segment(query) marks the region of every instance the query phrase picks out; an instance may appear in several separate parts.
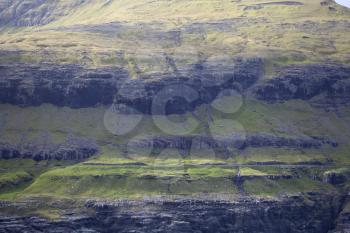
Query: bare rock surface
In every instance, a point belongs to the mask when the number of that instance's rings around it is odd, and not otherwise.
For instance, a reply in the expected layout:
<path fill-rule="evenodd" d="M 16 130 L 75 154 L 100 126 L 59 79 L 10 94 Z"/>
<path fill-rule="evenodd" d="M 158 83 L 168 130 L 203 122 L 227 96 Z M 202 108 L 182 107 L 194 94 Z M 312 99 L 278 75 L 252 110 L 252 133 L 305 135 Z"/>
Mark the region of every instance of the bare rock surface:
<path fill-rule="evenodd" d="M 243 197 L 235 200 L 218 199 L 214 201 L 209 199 L 189 199 L 185 198 L 171 199 L 154 199 L 134 201 L 129 200 L 121 201 L 112 201 L 90 200 L 85 203 L 85 208 L 93 210 L 95 214 L 89 215 L 73 212 L 62 216 L 60 220 L 52 221 L 36 217 L 0 217 L 0 232 L 153 232 L 211 232 L 274 233 L 286 232 L 297 233 L 326 233 L 334 227 L 334 222 L 340 209 L 341 202 L 341 196 L 316 193 L 309 193 L 305 196 L 301 195 L 291 195 L 273 199 Z"/>

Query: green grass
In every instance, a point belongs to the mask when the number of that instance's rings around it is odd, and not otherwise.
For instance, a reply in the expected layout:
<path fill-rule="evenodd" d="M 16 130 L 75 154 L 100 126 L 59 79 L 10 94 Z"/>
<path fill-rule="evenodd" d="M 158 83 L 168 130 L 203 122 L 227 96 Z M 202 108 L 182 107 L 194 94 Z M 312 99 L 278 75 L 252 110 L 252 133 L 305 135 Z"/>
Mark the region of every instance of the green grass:
<path fill-rule="evenodd" d="M 254 100 L 247 99 L 240 110 L 231 115 L 212 110 L 214 123 L 209 124 L 214 136 L 232 132 L 249 133 L 266 133 L 286 137 L 298 135 L 327 136 L 341 142 L 338 148 L 325 147 L 319 150 L 278 148 L 249 148 L 226 160 L 219 158 L 210 150 L 191 151 L 190 157 L 183 158 L 177 150 L 167 150 L 157 157 L 150 157 L 147 149 L 134 149 L 129 157 L 122 156 L 121 150 L 109 145 L 127 143 L 130 138 L 154 135 L 164 135 L 149 116 L 143 116 L 143 120 L 131 134 L 122 137 L 114 136 L 105 129 L 103 122 L 106 107 L 74 109 L 45 104 L 39 107 L 22 108 L 9 105 L 0 105 L 0 117 L 5 119 L 5 127 L 0 137 L 0 141 L 16 143 L 26 134 L 28 140 L 39 140 L 43 132 L 49 132 L 54 143 L 65 141 L 68 133 L 95 139 L 101 146 L 101 154 L 81 163 L 46 161 L 38 163 L 31 160 L 0 160 L 0 199 L 11 200 L 24 197 L 87 198 L 133 198 L 156 195 L 188 195 L 204 193 L 220 193 L 237 195 L 238 191 L 232 180 L 239 171 L 229 165 L 233 163 L 241 165 L 241 176 L 249 179 L 244 182 L 245 193 L 255 195 L 275 195 L 311 191 L 332 191 L 330 186 L 308 178 L 323 173 L 326 168 L 284 169 L 266 166 L 248 167 L 244 164 L 259 162 L 280 162 L 288 164 L 334 161 L 336 169 L 328 172 L 349 172 L 344 167 L 350 164 L 349 147 L 350 133 L 349 129 L 350 113 L 349 109 L 340 109 L 341 115 L 317 109 L 302 101 L 291 101 L 281 104 L 267 104 Z M 199 54 L 210 62 L 218 57 L 232 56 L 264 58 L 266 78 L 273 78 L 277 68 L 284 65 L 330 62 L 349 64 L 350 32 L 340 23 L 349 20 L 350 11 L 332 3 L 336 13 L 320 5 L 321 0 L 299 0 L 304 6 L 291 6 L 274 4 L 266 5 L 259 9 L 249 10 L 245 8 L 264 2 L 259 0 L 223 1 L 148 0 L 130 1 L 112 0 L 108 5 L 104 0 L 89 1 L 79 6 L 73 0 L 60 0 L 48 14 L 52 21 L 47 25 L 32 27 L 14 27 L 0 28 L 0 43 L 2 51 L 10 51 L 0 57 L 0 64 L 29 63 L 81 64 L 89 68 L 110 66 L 128 69 L 131 78 L 137 78 L 141 74 L 167 71 L 166 60 L 162 54 L 166 53 L 172 57 L 179 68 L 198 62 Z M 181 30 L 181 40 L 175 43 L 167 38 L 160 38 L 149 32 L 133 28 L 137 23 L 152 28 L 157 32 L 164 33 L 170 30 Z M 112 27 L 105 32 L 93 30 L 90 26 L 119 21 L 121 29 Z M 289 175 L 299 173 L 301 178 L 271 180 L 266 177 Z M 183 30 L 194 23 L 201 26 L 201 33 Z M 55 218 L 57 212 L 43 209 L 43 214 Z M 213 27 L 206 23 L 226 21 L 226 25 Z M 199 126 L 190 134 L 204 133 L 203 127 Z M 207 119 L 202 108 L 196 109 L 202 119 Z M 176 131 L 178 127 L 167 124 L 167 131 Z M 21 19 L 27 22 L 32 16 L 24 15 Z M 41 7 L 52 7 L 52 3 L 48 1 Z M 173 119 L 178 120 L 186 116 L 173 115 Z M 303 27 L 309 22 L 313 29 Z M 225 108 L 229 107 L 224 102 L 220 104 Z M 332 22 L 332 26 L 327 26 L 327 22 Z M 145 166 L 135 166 L 136 162 Z M 41 9 L 34 9 L 34 13 Z"/>
<path fill-rule="evenodd" d="M 240 169 L 241 175 L 241 176 L 245 177 L 243 176 L 252 176 L 256 177 L 257 175 L 257 177 L 262 176 L 266 176 L 267 174 L 258 170 L 253 169 L 248 167 L 245 167 Z"/>
<path fill-rule="evenodd" d="M 29 27 L 16 27 L 4 28 L 0 33 L 0 43 L 4 51 L 21 51 L 21 55 L 15 56 L 11 53 L 1 58 L 0 63 L 26 62 L 31 63 L 45 62 L 62 63 L 79 63 L 90 67 L 105 66 L 120 66 L 130 70 L 130 77 L 135 77 L 134 69 L 135 63 L 145 73 L 159 71 L 165 71 L 167 67 L 163 53 L 171 54 L 179 67 L 197 62 L 197 56 L 201 53 L 206 57 L 212 58 L 219 56 L 263 57 L 273 65 L 283 65 L 297 63 L 317 63 L 331 60 L 342 63 L 348 63 L 350 47 L 346 40 L 350 35 L 341 23 L 330 26 L 324 26 L 328 22 L 339 22 L 348 20 L 350 11 L 335 4 L 331 3 L 336 12 L 329 11 L 328 6 L 321 6 L 321 0 L 299 0 L 304 6 L 270 5 L 256 10 L 245 10 L 246 7 L 255 5 L 262 2 L 246 0 L 240 1 L 207 1 L 201 0 L 191 1 L 177 0 L 173 1 L 159 0 L 154 1 L 146 0 L 135 2 L 125 2 L 118 0 L 114 0 L 109 4 L 105 5 L 103 0 L 92 1 L 81 5 L 75 5 L 73 0 L 65 1 L 61 0 L 45 15 L 53 19 L 48 25 Z M 154 34 L 146 32 L 148 36 L 141 30 L 131 27 L 138 23 L 155 28 L 159 31 L 180 30 L 194 23 L 204 24 L 214 22 L 219 22 L 232 19 L 224 26 L 225 30 L 204 25 L 201 33 L 182 30 L 181 41 L 177 43 L 155 36 L 149 39 Z M 123 27 L 118 29 L 111 27 L 106 33 L 102 33 L 98 30 L 83 30 L 92 26 L 118 21 Z M 306 22 L 314 23 L 311 30 L 302 26 Z M 22 20 L 29 21 L 31 16 L 25 15 Z M 33 9 L 33 17 L 35 12 L 39 13 L 41 9 Z M 48 2 L 42 7 L 49 7 L 52 3 Z M 73 26 L 83 28 L 76 31 Z M 292 26 L 283 28 L 281 24 Z M 118 57 L 117 53 L 124 54 Z"/>
<path fill-rule="evenodd" d="M 326 136 L 334 140 L 341 142 L 338 148 L 325 147 L 321 150 L 276 148 L 250 148 L 239 152 L 237 156 L 229 161 L 237 163 L 271 162 L 297 163 L 315 161 L 324 162 L 331 159 L 340 164 L 349 164 L 348 142 L 350 137 L 348 126 L 350 114 L 346 109 L 340 110 L 343 116 L 338 116 L 333 113 L 314 108 L 302 101 L 289 101 L 283 104 L 268 104 L 247 99 L 239 112 L 232 114 L 223 114 L 213 110 L 214 124 L 210 125 L 214 135 L 224 135 L 233 131 L 243 134 L 264 133 L 285 137 L 297 137 L 301 135 L 318 136 Z M 115 136 L 106 130 L 103 122 L 103 118 L 107 108 L 103 107 L 79 109 L 73 109 L 66 107 L 58 107 L 46 104 L 39 107 L 22 108 L 9 105 L 0 105 L 1 115 L 5 122 L 4 131 L 0 137 L 0 141 L 16 143 L 26 134 L 27 141 L 40 139 L 45 132 L 49 133 L 53 142 L 58 143 L 64 141 L 69 133 L 80 136 L 94 139 L 102 146 L 100 155 L 91 162 L 104 162 L 101 160 L 117 160 L 116 163 L 124 163 L 128 161 L 120 161 L 122 152 L 118 148 L 106 145 L 127 143 L 129 139 L 148 137 L 152 135 L 164 135 L 165 133 L 158 129 L 151 117 L 144 115 L 143 119 L 132 133 L 124 136 Z M 224 163 L 223 159 L 217 158 L 212 150 L 192 150 L 188 163 Z M 143 162 L 143 158 L 148 159 L 150 151 L 139 149 L 131 149 L 131 159 Z M 182 158 L 177 151 L 167 150 L 162 153 L 161 157 L 178 158 Z M 201 107 L 196 110 L 202 119 L 208 119 Z M 204 129 L 200 125 L 191 133 L 196 134 L 204 133 Z M 175 119 L 183 116 L 171 116 Z M 165 163 L 176 162 L 170 160 Z M 220 119 L 227 119 L 230 121 L 224 121 Z"/>
<path fill-rule="evenodd" d="M 0 191 L 0 200 L 11 201 L 17 200 L 17 199 L 30 184 L 31 183 L 26 182 L 22 184 L 18 184 L 11 186 L 13 187 L 5 188 L 5 189 Z"/>
<path fill-rule="evenodd" d="M 90 165 L 78 164 L 73 166 L 69 166 L 64 168 L 53 169 L 41 175 L 40 177 L 43 178 L 68 177 L 101 176 L 136 177 L 145 177 L 152 176 L 162 178 L 181 178 L 186 175 L 187 176 L 195 178 L 199 178 L 203 175 L 205 177 L 232 177 L 236 175 L 237 171 L 233 168 L 222 167 L 212 166 L 199 166 L 201 167 L 192 166 L 187 168 L 186 166 L 172 166 L 169 164 L 164 165 L 160 164 L 154 164 L 150 166 L 122 165 L 124 166 L 94 165 Z"/>
<path fill-rule="evenodd" d="M 106 130 L 103 124 L 103 116 L 107 108 L 103 107 L 80 109 L 63 108 L 45 104 L 39 107 L 22 108 L 9 105 L 0 105 L 1 116 L 5 118 L 4 130 L 1 136 L 1 141 L 15 143 L 26 133 L 29 140 L 39 140 L 43 132 L 48 132 L 56 143 L 63 142 L 69 132 L 81 136 L 95 139 L 101 146 L 100 154 L 78 164 L 73 162 L 45 161 L 38 163 L 32 160 L 0 160 L 0 172 L 7 175 L 7 182 L 23 172 L 31 176 L 33 180 L 0 191 L 0 199 L 12 200 L 19 198 L 40 196 L 78 198 L 100 197 L 105 198 L 126 198 L 159 195 L 186 195 L 206 193 L 220 193 L 237 195 L 238 191 L 233 181 L 238 172 L 231 164 L 241 164 L 241 176 L 250 179 L 244 183 L 246 193 L 256 195 L 266 195 L 313 190 L 328 189 L 328 185 L 307 179 L 314 175 L 321 176 L 326 169 L 311 168 L 301 172 L 297 169 L 301 179 L 285 179 L 285 175 L 294 175 L 296 170 L 265 166 L 255 167 L 245 165 L 256 162 L 281 162 L 287 164 L 311 162 L 327 162 L 329 158 L 334 160 L 333 166 L 337 168 L 345 167 L 350 163 L 347 124 L 350 118 L 350 113 L 347 109 L 340 110 L 342 114 L 337 116 L 333 113 L 313 108 L 303 101 L 289 101 L 283 104 L 270 105 L 248 99 L 238 113 L 224 114 L 212 110 L 214 121 L 219 122 L 220 127 L 215 127 L 215 134 L 225 134 L 228 127 L 218 119 L 229 119 L 239 123 L 247 133 L 267 133 L 287 137 L 303 134 L 312 136 L 323 135 L 336 139 L 342 144 L 337 148 L 326 147 L 321 149 L 261 148 L 249 148 L 228 159 L 217 158 L 211 149 L 193 150 L 188 157 L 182 157 L 177 150 L 167 149 L 158 156 L 150 156 L 148 150 L 131 148 L 131 154 L 125 157 L 120 149 L 114 145 L 126 143 L 132 137 L 146 137 L 150 135 L 165 135 L 156 126 L 149 116 L 143 116 L 143 120 L 132 134 L 120 137 L 113 135 Z M 201 106 L 197 110 L 201 118 L 205 119 L 204 111 Z M 192 134 L 202 133 L 203 129 L 199 126 Z M 270 180 L 266 177 L 277 177 L 281 180 Z M 177 120 L 184 116 L 171 116 Z"/>
<path fill-rule="evenodd" d="M 238 170 L 234 168 L 213 166 L 192 166 L 188 167 L 176 166 L 117 166 L 87 165 L 79 164 L 63 168 L 51 170 L 41 175 L 27 188 L 17 195 L 17 197 L 24 198 L 45 196 L 57 198 L 71 198 L 75 199 L 102 198 L 112 199 L 125 198 L 140 198 L 148 196 L 186 195 L 209 194 L 219 194 L 238 195 L 238 191 L 233 179 L 237 174 Z M 275 167 L 240 167 L 241 176 L 245 179 L 243 188 L 246 194 L 251 195 L 272 196 L 312 191 L 320 192 L 327 191 L 335 191 L 331 185 L 314 180 L 310 178 L 317 174 L 322 174 L 322 170 L 312 172 L 313 168 L 309 169 L 286 169 Z M 285 178 L 284 175 L 292 175 L 294 173 L 294 178 Z M 271 177 L 277 177 L 273 180 Z M 298 176 L 295 175 L 297 171 Z"/>
<path fill-rule="evenodd" d="M 48 161 L 36 162 L 30 159 L 15 159 L 11 160 L 0 160 L 0 200 L 13 200 L 17 198 L 26 188 L 30 186 L 35 179 L 41 174 L 45 172 L 55 168 L 68 166 L 74 163 L 69 161 Z"/>
<path fill-rule="evenodd" d="M 22 171 L 16 171 L 18 172 L 4 173 L 0 173 L 0 190 L 3 189 L 7 189 L 14 186 L 18 185 L 22 183 L 30 181 L 32 178 L 32 176 L 26 172 Z"/>
<path fill-rule="evenodd" d="M 264 178 L 258 179 L 248 180 L 244 182 L 244 189 L 248 194 L 262 196 L 273 196 L 287 194 L 293 194 L 304 192 L 313 191 L 320 192 L 335 191 L 331 186 L 318 181 L 315 181 L 306 177 L 298 179 L 289 179 L 271 180 Z"/>
<path fill-rule="evenodd" d="M 269 163 L 274 163 L 279 162 L 277 163 L 292 164 L 298 164 L 314 162 L 327 163 L 329 158 L 334 159 L 333 153 L 337 153 L 338 149 L 333 149 L 328 150 L 333 154 L 330 155 L 325 152 L 324 149 L 319 150 L 315 149 L 309 149 L 307 150 L 288 148 L 263 147 L 265 148 L 249 148 L 242 152 L 233 160 L 237 163 L 242 164 Z"/>
<path fill-rule="evenodd" d="M 83 198 L 110 198 L 137 197 L 157 195 L 178 195 L 202 193 L 223 193 L 234 194 L 236 189 L 229 177 L 235 174 L 235 169 L 210 168 L 190 168 L 185 170 L 183 167 L 150 167 L 124 166 L 120 167 L 102 166 L 77 165 L 75 166 L 52 170 L 43 174 L 35 180 L 35 182 L 21 193 L 24 197 L 41 195 L 58 197 Z"/>

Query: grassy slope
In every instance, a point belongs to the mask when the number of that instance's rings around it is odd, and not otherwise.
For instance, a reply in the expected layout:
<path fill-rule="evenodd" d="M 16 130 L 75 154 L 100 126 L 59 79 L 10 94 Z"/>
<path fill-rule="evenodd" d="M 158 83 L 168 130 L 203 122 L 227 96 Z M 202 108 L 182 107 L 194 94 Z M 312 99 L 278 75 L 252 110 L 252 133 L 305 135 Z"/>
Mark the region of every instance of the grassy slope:
<path fill-rule="evenodd" d="M 41 62 L 82 63 L 90 66 L 113 65 L 122 66 L 133 61 L 145 72 L 161 70 L 165 69 L 165 59 L 161 56 L 165 52 L 172 55 L 179 66 L 197 61 L 198 54 L 208 57 L 219 55 L 242 56 L 255 56 L 264 57 L 273 64 L 316 62 L 331 60 L 345 63 L 349 62 L 349 55 L 350 48 L 347 40 L 350 36 L 344 24 L 350 18 L 350 11 L 332 2 L 327 6 L 321 6 L 320 0 L 300 0 L 301 6 L 296 5 L 270 4 L 257 9 L 246 9 L 265 1 L 199 1 L 185 1 L 181 0 L 171 1 L 165 1 L 161 0 L 153 1 L 144 0 L 135 2 L 115 1 L 99 1 L 88 1 L 88 3 L 76 6 L 71 9 L 67 7 L 73 1 L 60 1 L 60 5 L 55 7 L 52 11 L 64 16 L 51 16 L 54 20 L 47 25 L 21 28 L 8 28 L 0 34 L 0 43 L 3 50 L 15 50 L 24 52 L 16 55 L 12 53 L 0 59 L 2 63 L 18 61 L 27 62 Z M 170 30 L 181 31 L 180 42 L 157 36 L 159 32 L 164 33 Z M 90 26 L 104 24 L 117 21 L 122 27 L 110 26 L 104 33 Z M 190 26 L 195 24 L 199 25 L 199 31 L 185 30 Z M 219 27 L 204 24 L 213 22 L 222 23 Z M 334 25 L 327 25 L 330 21 L 338 23 Z M 33 52 L 39 53 L 39 56 L 32 56 Z M 137 23 L 146 25 L 135 27 Z M 336 10 L 329 10 L 329 5 Z M 276 0 L 271 2 L 280 2 Z"/>
<path fill-rule="evenodd" d="M 332 3 L 328 6 L 321 6 L 321 0 L 301 0 L 302 6 L 271 5 L 249 10 L 245 8 L 264 2 L 256 0 L 228 1 L 185 1 L 181 0 L 169 1 L 161 0 L 153 1 L 143 0 L 135 2 L 115 1 L 89 1 L 82 5 L 75 5 L 73 0 L 62 0 L 54 8 L 53 21 L 47 25 L 28 27 L 3 27 L 0 33 L 1 51 L 10 51 L 0 57 L 0 63 L 29 62 L 79 63 L 89 66 L 124 66 L 131 71 L 136 63 L 145 73 L 165 70 L 164 52 L 172 55 L 179 66 L 197 62 L 199 53 L 206 57 L 224 56 L 255 56 L 267 58 L 267 73 L 273 72 L 273 65 L 331 61 L 349 63 L 350 46 L 347 41 L 350 35 L 343 24 L 350 19 L 350 11 Z M 35 139 L 44 131 L 49 131 L 54 141 L 62 141 L 69 132 L 88 137 L 94 137 L 103 147 L 100 155 L 84 164 L 69 166 L 54 162 L 36 164 L 32 161 L 1 161 L 1 177 L 8 181 L 8 177 L 17 181 L 17 174 L 28 174 L 34 179 L 12 188 L 1 189 L 0 199 L 8 199 L 42 195 L 61 197 L 95 197 L 114 198 L 149 195 L 212 193 L 235 194 L 239 192 L 232 179 L 238 172 L 237 168 L 212 165 L 218 163 L 242 163 L 241 175 L 252 178 L 243 184 L 247 194 L 260 194 L 273 195 L 285 192 L 296 192 L 309 190 L 332 189 L 328 186 L 310 178 L 314 174 L 304 174 L 300 171 L 267 167 L 248 167 L 247 163 L 277 161 L 287 163 L 314 161 L 324 161 L 330 158 L 335 161 L 335 168 L 350 164 L 348 145 L 350 134 L 348 126 L 350 114 L 348 110 L 342 110 L 342 116 L 314 109 L 301 101 L 291 101 L 284 104 L 268 105 L 252 101 L 245 105 L 239 113 L 229 116 L 214 112 L 214 118 L 229 117 L 241 123 L 247 132 L 266 132 L 278 135 L 327 135 L 342 143 L 338 149 L 326 148 L 322 151 L 275 148 L 247 149 L 238 156 L 225 161 L 214 156 L 211 151 L 195 151 L 190 159 L 183 159 L 175 150 L 162 153 L 168 158 L 149 158 L 146 152 L 140 151 L 130 159 L 122 156 L 119 150 L 106 145 L 125 142 L 130 137 L 142 134 L 161 133 L 146 116 L 135 132 L 127 137 L 114 137 L 103 127 L 103 115 L 106 109 L 102 107 L 76 110 L 45 105 L 40 107 L 22 108 L 6 105 L 0 105 L 0 111 L 5 123 L 5 129 L 0 136 L 2 141 L 18 142 L 25 131 L 29 139 Z M 170 30 L 181 31 L 181 38 L 179 42 L 156 36 L 156 34 L 166 35 Z M 301 178 L 273 180 L 266 178 L 272 175 L 294 174 L 301 173 Z M 110 26 L 106 32 L 98 31 L 91 26 L 117 22 L 122 27 Z M 30 21 L 32 13 L 20 16 L 19 20 Z M 198 24 L 199 32 L 185 29 Z M 131 166 L 135 160 L 148 166 Z M 218 22 L 220 26 L 211 27 L 208 23 Z M 225 127 L 215 127 L 219 135 Z M 137 24 L 144 24 L 146 33 Z M 330 21 L 337 23 L 331 26 L 327 25 Z M 322 174 L 325 168 L 314 173 Z"/>
<path fill-rule="evenodd" d="M 119 149 L 112 144 L 127 142 L 128 139 L 138 135 L 162 134 L 147 116 L 132 134 L 121 137 L 111 135 L 103 126 L 103 115 L 106 109 L 102 107 L 98 108 L 77 109 L 63 108 L 46 105 L 38 107 L 23 108 L 7 105 L 0 105 L 4 126 L 1 141 L 17 142 L 23 133 L 27 133 L 29 141 L 41 136 L 43 131 L 48 131 L 56 142 L 63 141 L 67 134 L 71 132 L 82 136 L 95 138 L 102 146 L 101 154 L 87 161 L 72 166 L 54 167 L 56 164 L 52 162 L 44 162 L 37 164 L 32 161 L 24 161 L 20 163 L 8 161 L 0 163 L 6 169 L 2 171 L 5 176 L 12 172 L 24 171 L 33 176 L 33 182 L 8 190 L 2 190 L 0 197 L 7 199 L 43 195 L 59 197 L 79 197 L 83 198 L 96 197 L 110 198 L 135 197 L 171 194 L 175 195 L 207 193 L 235 194 L 239 193 L 234 182 L 238 172 L 237 168 L 229 165 L 233 163 L 241 164 L 240 176 L 251 177 L 244 184 L 244 188 L 247 193 L 268 195 L 309 190 L 329 189 L 329 186 L 310 179 L 315 175 L 322 178 L 322 173 L 330 168 L 310 169 L 311 174 L 304 174 L 302 168 L 252 167 L 246 164 L 253 162 L 266 162 L 277 161 L 289 164 L 311 161 L 318 161 L 323 162 L 329 159 L 334 159 L 334 167 L 342 167 L 349 163 L 348 144 L 349 130 L 346 126 L 349 119 L 349 113 L 344 110 L 340 118 L 332 113 L 313 108 L 301 101 L 292 101 L 282 104 L 271 105 L 249 100 L 239 113 L 223 116 L 223 114 L 213 111 L 214 122 L 221 118 L 228 117 L 240 122 L 247 133 L 262 132 L 271 133 L 282 136 L 295 135 L 326 135 L 334 138 L 342 143 L 339 148 L 325 148 L 321 150 L 306 149 L 302 150 L 282 148 L 250 148 L 243 151 L 235 157 L 225 160 L 216 157 L 211 150 L 192 151 L 190 157 L 184 158 L 175 150 L 166 150 L 158 157 L 149 157 L 147 150 L 138 150 L 128 157 L 124 157 Z M 285 176 L 293 174 L 294 179 L 270 180 L 271 176 Z M 327 120 L 328 124 L 321 125 L 316 121 L 321 118 Z M 198 133 L 202 130 L 198 128 L 193 133 Z M 144 164 L 144 166 L 135 165 L 135 162 Z M 301 179 L 297 178 L 296 174 L 300 174 Z"/>

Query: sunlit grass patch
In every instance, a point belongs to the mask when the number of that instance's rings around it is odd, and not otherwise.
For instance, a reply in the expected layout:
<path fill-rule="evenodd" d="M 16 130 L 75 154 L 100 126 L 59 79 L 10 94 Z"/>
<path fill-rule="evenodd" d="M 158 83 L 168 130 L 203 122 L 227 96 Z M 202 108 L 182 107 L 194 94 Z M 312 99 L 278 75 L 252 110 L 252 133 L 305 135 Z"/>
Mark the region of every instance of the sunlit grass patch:
<path fill-rule="evenodd" d="M 287 194 L 293 194 L 311 191 L 322 192 L 335 190 L 331 186 L 323 183 L 319 181 L 316 181 L 306 177 L 298 179 L 286 179 L 272 180 L 264 178 L 258 179 L 248 180 L 244 182 L 244 190 L 248 193 L 254 195 L 269 196 L 273 196 Z"/>

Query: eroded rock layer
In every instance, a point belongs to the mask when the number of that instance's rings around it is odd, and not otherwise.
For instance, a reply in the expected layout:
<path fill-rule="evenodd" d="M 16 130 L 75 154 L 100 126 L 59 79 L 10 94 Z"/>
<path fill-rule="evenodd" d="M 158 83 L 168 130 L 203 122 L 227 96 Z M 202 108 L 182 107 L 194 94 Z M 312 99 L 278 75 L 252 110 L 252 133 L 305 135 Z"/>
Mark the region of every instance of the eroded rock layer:
<path fill-rule="evenodd" d="M 7 232 L 126 232 L 207 232 L 211 232 L 274 233 L 286 232 L 297 233 L 326 233 L 333 228 L 342 202 L 341 196 L 335 195 L 325 195 L 318 193 L 310 193 L 305 196 L 294 195 L 278 199 L 265 199 L 245 198 L 235 201 L 216 200 L 218 201 L 189 199 L 168 200 L 130 201 L 105 202 L 101 201 L 88 201 L 85 205 L 87 209 L 92 209 L 95 214 L 91 215 L 74 213 L 67 214 L 60 221 L 51 221 L 35 217 L 0 217 L 0 232 Z"/>

